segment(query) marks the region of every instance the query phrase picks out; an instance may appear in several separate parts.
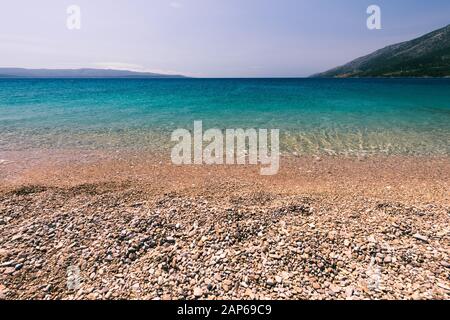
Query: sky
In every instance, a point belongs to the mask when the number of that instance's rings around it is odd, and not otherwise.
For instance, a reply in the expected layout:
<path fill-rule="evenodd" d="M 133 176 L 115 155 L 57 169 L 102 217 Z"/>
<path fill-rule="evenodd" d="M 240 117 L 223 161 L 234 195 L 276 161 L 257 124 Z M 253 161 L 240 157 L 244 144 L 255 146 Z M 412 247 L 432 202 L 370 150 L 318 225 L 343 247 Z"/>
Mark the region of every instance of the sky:
<path fill-rule="evenodd" d="M 340 65 L 387 45 L 411 39 L 450 24 L 450 1 L 445 0 L 228 0 L 15 0 L 0 0 L 0 67 L 51 68 L 107 68 L 175 74 L 197 77 L 303 77 Z M 378 5 L 381 10 L 381 30 L 369 30 L 366 25 L 368 5 Z M 71 30 L 67 29 L 67 8 L 71 5 L 77 5 L 81 10 L 81 30 Z"/>

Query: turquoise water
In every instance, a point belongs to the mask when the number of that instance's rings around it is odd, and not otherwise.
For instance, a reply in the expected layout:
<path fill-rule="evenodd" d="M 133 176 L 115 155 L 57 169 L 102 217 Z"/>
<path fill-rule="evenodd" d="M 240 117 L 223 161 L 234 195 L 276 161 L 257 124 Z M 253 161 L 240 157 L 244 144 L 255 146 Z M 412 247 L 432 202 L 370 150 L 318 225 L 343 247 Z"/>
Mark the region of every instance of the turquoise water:
<path fill-rule="evenodd" d="M 0 80 L 0 151 L 23 150 L 38 148 L 123 149 L 150 150 L 170 146 L 170 132 L 177 128 L 192 129 L 194 120 L 202 120 L 205 128 L 280 128 L 282 151 L 306 154 L 326 153 L 331 154 L 450 154 L 450 79 L 168 79 L 127 80 L 115 79 L 104 80 L 96 79 L 24 79 L 8 80 Z"/>

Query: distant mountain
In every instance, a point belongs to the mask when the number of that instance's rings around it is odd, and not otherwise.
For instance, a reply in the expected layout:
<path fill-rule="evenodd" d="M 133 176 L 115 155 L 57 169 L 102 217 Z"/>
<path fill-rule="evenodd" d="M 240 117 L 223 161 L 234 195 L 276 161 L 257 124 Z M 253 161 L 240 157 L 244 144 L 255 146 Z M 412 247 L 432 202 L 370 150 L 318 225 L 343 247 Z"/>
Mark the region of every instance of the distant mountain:
<path fill-rule="evenodd" d="M 359 58 L 347 64 L 313 76 L 314 77 L 339 77 L 343 78 L 352 77 L 450 77 L 450 25 L 413 40 L 393 45 L 386 47 L 366 56 Z"/>
<path fill-rule="evenodd" d="M 184 76 L 178 75 L 168 75 L 152 73 L 128 71 L 124 70 L 98 69 L 34 69 L 12 68 L 0 68 L 0 78 L 181 78 Z"/>

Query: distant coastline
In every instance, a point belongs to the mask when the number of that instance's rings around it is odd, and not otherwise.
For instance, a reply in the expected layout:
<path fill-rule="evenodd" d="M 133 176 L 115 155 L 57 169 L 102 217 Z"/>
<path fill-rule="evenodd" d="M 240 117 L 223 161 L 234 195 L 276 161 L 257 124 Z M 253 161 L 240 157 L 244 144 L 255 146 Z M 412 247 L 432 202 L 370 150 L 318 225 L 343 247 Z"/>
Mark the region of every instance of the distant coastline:
<path fill-rule="evenodd" d="M 187 78 L 182 75 L 161 74 L 145 72 L 140 72 L 125 70 L 103 69 L 84 68 L 78 69 L 37 69 L 15 68 L 0 68 L 0 78 L 14 79 L 15 78 L 54 78 L 97 79 L 117 78 L 124 79 L 128 78 L 131 79 L 167 78 Z"/>

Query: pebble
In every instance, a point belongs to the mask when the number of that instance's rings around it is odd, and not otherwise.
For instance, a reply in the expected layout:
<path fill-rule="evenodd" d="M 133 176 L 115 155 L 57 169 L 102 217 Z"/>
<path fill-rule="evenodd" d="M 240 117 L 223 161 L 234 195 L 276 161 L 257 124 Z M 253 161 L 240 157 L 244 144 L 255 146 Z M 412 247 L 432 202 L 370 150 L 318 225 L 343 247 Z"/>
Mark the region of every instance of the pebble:
<path fill-rule="evenodd" d="M 14 265 L 15 263 L 15 261 L 11 260 L 12 261 L 8 261 L 4 263 L 0 264 L 0 267 L 9 267 Z"/>
<path fill-rule="evenodd" d="M 353 296 L 354 289 L 352 288 L 354 287 L 347 287 L 345 291 L 345 293 L 346 297 L 350 297 L 349 298 Z"/>
<path fill-rule="evenodd" d="M 9 252 L 8 251 L 4 249 L 0 249 L 0 259 L 2 259 L 8 256 L 9 254 Z"/>
<path fill-rule="evenodd" d="M 333 293 L 337 294 L 341 292 L 342 290 L 339 286 L 332 284 L 331 284 L 329 288 Z"/>
<path fill-rule="evenodd" d="M 246 296 L 250 298 L 250 299 L 254 299 L 254 295 L 252 290 L 249 288 L 247 290 L 246 288 L 245 295 Z"/>
<path fill-rule="evenodd" d="M 5 300 L 6 298 L 7 289 L 6 286 L 5 286 L 1 284 L 0 285 L 0 300 Z"/>
<path fill-rule="evenodd" d="M 198 298 L 203 296 L 203 290 L 201 288 L 195 287 L 197 288 L 194 288 L 193 292 L 194 296 Z"/>
<path fill-rule="evenodd" d="M 414 234 L 413 237 L 418 240 L 428 243 L 428 239 L 427 237 L 420 234 Z"/>
<path fill-rule="evenodd" d="M 16 271 L 14 267 L 8 267 L 3 269 L 3 274 L 7 275 L 11 275 L 12 274 Z"/>
<path fill-rule="evenodd" d="M 170 244 L 173 244 L 177 241 L 172 237 L 167 237 L 166 240 L 166 242 Z"/>
<path fill-rule="evenodd" d="M 269 278 L 266 282 L 267 285 L 271 287 L 275 285 L 276 282 L 274 280 L 270 279 Z"/>

